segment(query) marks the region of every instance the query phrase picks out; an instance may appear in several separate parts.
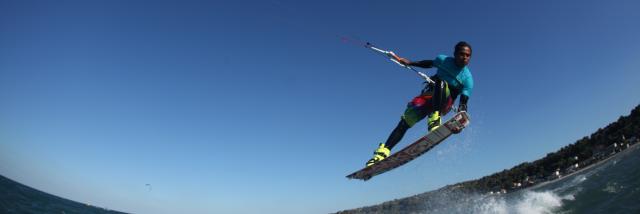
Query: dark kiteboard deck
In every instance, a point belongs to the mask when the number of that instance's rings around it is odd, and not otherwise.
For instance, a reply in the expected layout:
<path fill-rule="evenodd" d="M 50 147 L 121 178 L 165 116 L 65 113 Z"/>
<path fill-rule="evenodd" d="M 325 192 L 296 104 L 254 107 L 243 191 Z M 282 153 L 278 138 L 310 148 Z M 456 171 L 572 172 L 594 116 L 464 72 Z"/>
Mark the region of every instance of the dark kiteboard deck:
<path fill-rule="evenodd" d="M 440 143 L 453 134 L 456 130 L 460 131 L 469 125 L 470 121 L 467 113 L 463 111 L 459 112 L 441 126 L 430 132 L 410 145 L 395 153 L 381 161 L 373 165 L 366 167 L 347 176 L 346 177 L 350 179 L 356 179 L 367 180 L 373 177 L 398 167 L 416 158 L 425 153 Z"/>

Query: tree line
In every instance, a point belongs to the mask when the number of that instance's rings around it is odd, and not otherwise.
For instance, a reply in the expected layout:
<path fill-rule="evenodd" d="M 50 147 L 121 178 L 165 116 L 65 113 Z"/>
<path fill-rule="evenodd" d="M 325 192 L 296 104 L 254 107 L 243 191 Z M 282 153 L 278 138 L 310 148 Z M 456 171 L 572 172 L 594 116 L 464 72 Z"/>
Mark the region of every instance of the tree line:
<path fill-rule="evenodd" d="M 615 148 L 619 148 L 621 144 L 637 142 L 640 137 L 640 105 L 637 105 L 628 116 L 622 116 L 616 121 L 598 130 L 589 136 L 586 136 L 576 142 L 563 147 L 556 152 L 548 153 L 545 157 L 535 161 L 522 163 L 510 169 L 506 169 L 500 172 L 475 180 L 459 183 L 463 189 L 484 192 L 490 192 L 508 191 L 525 187 L 556 178 L 556 173 L 568 173 L 587 166 L 605 158 L 612 153 L 616 152 Z"/>

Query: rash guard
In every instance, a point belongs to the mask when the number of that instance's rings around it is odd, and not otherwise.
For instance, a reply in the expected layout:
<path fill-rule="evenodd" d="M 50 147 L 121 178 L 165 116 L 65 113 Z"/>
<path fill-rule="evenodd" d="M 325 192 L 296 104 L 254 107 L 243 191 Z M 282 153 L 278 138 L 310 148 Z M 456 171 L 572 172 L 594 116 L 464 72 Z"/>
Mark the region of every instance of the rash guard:
<path fill-rule="evenodd" d="M 452 89 L 457 93 L 470 97 L 473 87 L 473 79 L 469 68 L 465 66 L 461 68 L 456 65 L 454 57 L 448 57 L 444 55 L 438 55 L 433 61 L 433 66 L 437 68 L 437 76 L 448 83 L 451 89 Z"/>

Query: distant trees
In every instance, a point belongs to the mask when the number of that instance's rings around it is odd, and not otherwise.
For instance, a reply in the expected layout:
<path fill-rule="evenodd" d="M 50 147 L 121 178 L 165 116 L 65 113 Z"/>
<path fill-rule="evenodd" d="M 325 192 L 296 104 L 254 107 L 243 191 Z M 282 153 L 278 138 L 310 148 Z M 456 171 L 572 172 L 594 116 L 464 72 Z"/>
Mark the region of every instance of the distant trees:
<path fill-rule="evenodd" d="M 566 169 L 570 169 L 577 164 L 581 167 L 597 162 L 598 159 L 609 154 L 602 154 L 608 151 L 607 148 L 611 148 L 614 143 L 623 143 L 631 138 L 640 139 L 640 105 L 637 105 L 628 116 L 621 116 L 617 121 L 599 129 L 588 137 L 586 136 L 572 144 L 566 146 L 555 152 L 547 154 L 544 158 L 537 160 L 532 163 L 528 162 L 522 163 L 508 170 L 504 170 L 500 172 L 478 179 L 461 183 L 463 188 L 476 191 L 486 192 L 491 191 L 510 190 L 532 185 L 535 183 L 546 180 L 554 175 L 557 169 L 564 173 Z M 522 186 L 514 185 L 518 183 Z"/>

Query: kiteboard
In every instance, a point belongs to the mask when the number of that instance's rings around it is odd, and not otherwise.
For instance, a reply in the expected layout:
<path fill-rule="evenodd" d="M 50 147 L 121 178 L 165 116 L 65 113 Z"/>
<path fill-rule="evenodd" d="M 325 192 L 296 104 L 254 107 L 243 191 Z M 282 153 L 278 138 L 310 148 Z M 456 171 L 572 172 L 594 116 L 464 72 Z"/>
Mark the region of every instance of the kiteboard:
<path fill-rule="evenodd" d="M 463 129 L 468 126 L 470 122 L 468 114 L 464 111 L 461 111 L 456 114 L 450 119 L 442 125 L 437 128 L 403 149 L 395 153 L 379 162 L 355 172 L 345 177 L 352 179 L 360 179 L 365 181 L 375 176 L 389 171 L 409 162 L 414 159 L 425 153 L 443 141 L 454 133 L 458 133 Z"/>

